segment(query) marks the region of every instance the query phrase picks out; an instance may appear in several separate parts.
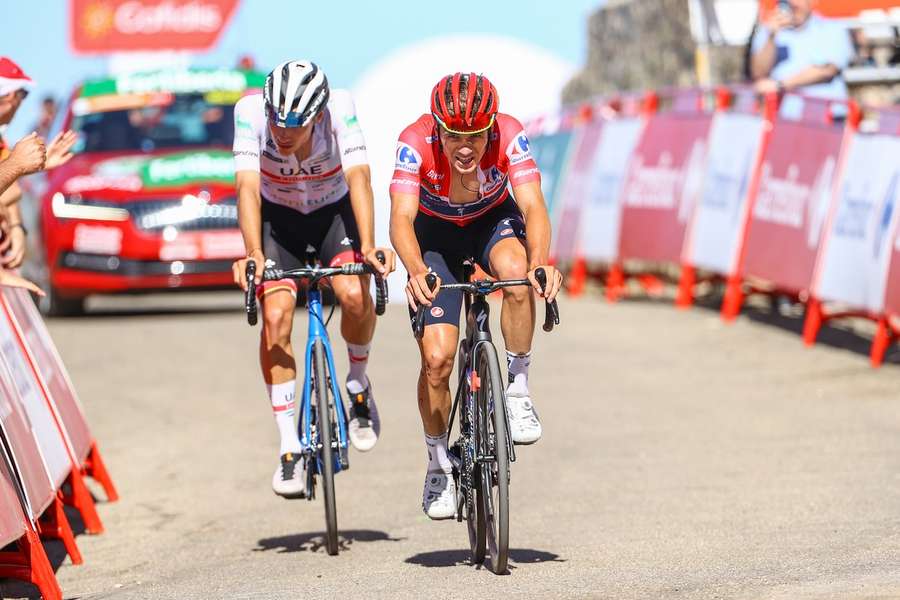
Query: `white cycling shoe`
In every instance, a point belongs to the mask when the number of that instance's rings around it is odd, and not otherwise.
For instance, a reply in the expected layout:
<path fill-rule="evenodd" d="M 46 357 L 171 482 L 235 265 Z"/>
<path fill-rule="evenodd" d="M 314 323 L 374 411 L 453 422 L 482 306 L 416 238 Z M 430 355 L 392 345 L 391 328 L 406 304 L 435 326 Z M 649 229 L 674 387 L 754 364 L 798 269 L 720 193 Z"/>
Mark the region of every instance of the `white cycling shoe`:
<path fill-rule="evenodd" d="M 280 463 L 275 472 L 272 479 L 272 486 L 275 493 L 286 498 L 305 498 L 306 477 L 303 460 L 301 455 L 297 453 L 286 453 L 280 457 Z"/>
<path fill-rule="evenodd" d="M 426 476 L 423 494 L 423 510 L 428 517 L 434 520 L 451 519 L 456 517 L 457 511 L 457 498 L 455 484 L 452 475 L 439 471 L 429 471 Z"/>
<path fill-rule="evenodd" d="M 516 445 L 524 445 L 533 444 L 541 438 L 542 432 L 542 427 L 532 402 L 530 396 L 507 393 L 506 402 L 511 438 Z"/>
<path fill-rule="evenodd" d="M 371 382 L 367 380 L 368 385 L 362 392 L 355 394 L 348 392 L 348 396 L 350 403 L 349 413 L 348 434 L 352 445 L 359 451 L 365 452 L 370 450 L 376 445 L 380 432 L 380 420 L 373 395 L 373 388 Z"/>

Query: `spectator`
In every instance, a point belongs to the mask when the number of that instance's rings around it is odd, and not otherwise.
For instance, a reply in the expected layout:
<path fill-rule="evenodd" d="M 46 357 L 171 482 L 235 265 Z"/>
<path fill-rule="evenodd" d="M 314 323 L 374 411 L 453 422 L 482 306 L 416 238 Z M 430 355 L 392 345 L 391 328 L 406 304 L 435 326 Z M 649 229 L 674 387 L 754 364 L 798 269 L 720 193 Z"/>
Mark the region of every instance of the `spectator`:
<path fill-rule="evenodd" d="M 853 55 L 853 48 L 847 30 L 839 23 L 825 19 L 812 11 L 814 0 L 784 0 L 779 3 L 779 8 L 768 13 L 760 23 L 752 41 L 751 71 L 759 93 L 797 91 L 807 95 L 837 100 L 847 100 L 847 87 L 840 72 L 847 67 Z"/>
<path fill-rule="evenodd" d="M 55 98 L 51 95 L 47 95 L 42 99 L 40 113 L 38 120 L 33 129 L 42 137 L 46 139 L 49 135 L 52 126 L 57 115 L 58 109 Z"/>
<path fill-rule="evenodd" d="M 24 261 L 26 246 L 26 230 L 23 224 L 19 204 L 22 194 L 19 184 L 15 181 L 4 191 L 0 189 L 0 204 L 5 208 L 8 228 L 4 233 L 4 244 L 8 241 L 6 249 L 0 244 L 0 251 L 4 253 L 0 259 L 0 265 L 9 268 L 17 268 Z M 27 96 L 34 83 L 15 62 L 6 57 L 0 57 L 0 126 L 6 126 L 11 122 L 22 102 Z M 47 146 L 44 169 L 51 169 L 68 161 L 72 156 L 70 151 L 77 138 L 72 131 L 58 134 Z M 0 137 L 0 162 L 10 154 L 5 141 Z"/>
<path fill-rule="evenodd" d="M 6 159 L 0 162 L 0 194 L 6 191 L 19 177 L 39 171 L 44 167 L 46 159 L 46 150 L 43 139 L 33 132 L 24 138 L 6 155 Z M 45 295 L 35 284 L 5 269 L 0 268 L 0 285 L 5 285 L 25 288 L 39 295 Z M 8 212 L 4 206 L 0 205 L 0 252 L 5 252 L 10 248 L 12 239 L 10 232 L 12 228 Z"/>

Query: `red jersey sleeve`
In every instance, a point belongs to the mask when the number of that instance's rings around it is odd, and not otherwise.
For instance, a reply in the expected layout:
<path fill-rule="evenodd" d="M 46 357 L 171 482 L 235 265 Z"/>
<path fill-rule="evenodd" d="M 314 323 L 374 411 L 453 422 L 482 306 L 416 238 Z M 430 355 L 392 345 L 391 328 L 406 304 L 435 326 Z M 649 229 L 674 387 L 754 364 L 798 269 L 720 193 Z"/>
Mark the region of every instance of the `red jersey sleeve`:
<path fill-rule="evenodd" d="M 399 137 L 395 154 L 395 167 L 390 186 L 390 193 L 405 193 L 419 195 L 423 158 L 429 150 L 420 119 L 403 130 Z"/>
<path fill-rule="evenodd" d="M 497 118 L 500 134 L 500 147 L 503 153 L 502 160 L 508 163 L 509 182 L 513 188 L 519 185 L 531 182 L 540 182 L 541 176 L 532 154 L 529 140 L 522 124 L 512 116 L 500 113 Z"/>

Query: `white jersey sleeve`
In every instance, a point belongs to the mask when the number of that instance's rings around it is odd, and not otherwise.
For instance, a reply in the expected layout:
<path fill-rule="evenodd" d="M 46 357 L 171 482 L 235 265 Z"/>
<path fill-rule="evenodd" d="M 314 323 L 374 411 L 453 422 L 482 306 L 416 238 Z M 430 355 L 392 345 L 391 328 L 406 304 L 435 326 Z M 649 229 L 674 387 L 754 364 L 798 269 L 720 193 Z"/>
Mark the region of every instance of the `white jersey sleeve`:
<path fill-rule="evenodd" d="M 349 91 L 341 89 L 332 89 L 328 105 L 331 116 L 333 128 L 340 153 L 341 164 L 344 170 L 357 165 L 368 165 L 368 161 L 365 140 L 357 118 L 354 102 Z"/>
<path fill-rule="evenodd" d="M 234 134 L 233 149 L 235 172 L 242 171 L 251 171 L 260 172 L 260 150 L 265 147 L 265 118 L 262 94 L 253 94 L 241 98 L 236 104 L 234 110 Z"/>

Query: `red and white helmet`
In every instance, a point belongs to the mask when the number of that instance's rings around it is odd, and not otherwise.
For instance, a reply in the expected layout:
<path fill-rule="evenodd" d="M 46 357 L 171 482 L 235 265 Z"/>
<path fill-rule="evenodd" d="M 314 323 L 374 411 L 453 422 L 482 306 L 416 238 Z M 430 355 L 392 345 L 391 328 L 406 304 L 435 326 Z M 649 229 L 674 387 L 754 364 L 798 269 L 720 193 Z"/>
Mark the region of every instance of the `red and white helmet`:
<path fill-rule="evenodd" d="M 493 126 L 498 110 L 498 93 L 493 84 L 483 75 L 458 73 L 443 77 L 434 87 L 431 94 L 431 113 L 442 128 L 452 133 L 469 134 L 482 132 Z"/>

